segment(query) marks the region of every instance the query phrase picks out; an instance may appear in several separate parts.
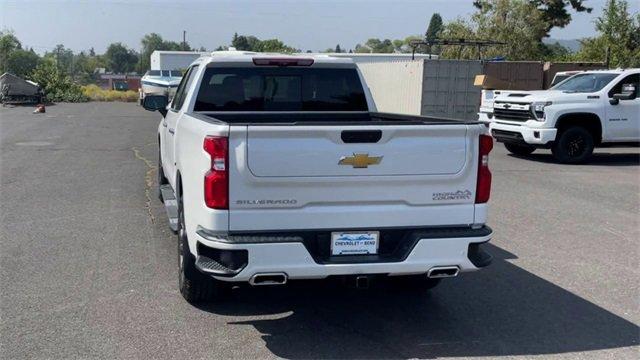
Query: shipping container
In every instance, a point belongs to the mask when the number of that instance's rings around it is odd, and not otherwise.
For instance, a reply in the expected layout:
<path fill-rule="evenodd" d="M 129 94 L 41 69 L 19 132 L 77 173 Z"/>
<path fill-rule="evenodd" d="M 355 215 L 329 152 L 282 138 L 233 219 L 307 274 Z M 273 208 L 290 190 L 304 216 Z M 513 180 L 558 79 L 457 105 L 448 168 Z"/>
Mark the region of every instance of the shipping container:
<path fill-rule="evenodd" d="M 481 73 L 509 83 L 509 89 L 502 90 L 539 90 L 543 89 L 544 82 L 543 69 L 543 63 L 536 61 L 501 61 L 497 62 L 485 62 Z"/>
<path fill-rule="evenodd" d="M 482 95 L 482 88 L 474 85 L 475 75 L 484 75 L 499 80 L 495 83 L 508 84 L 505 88 L 494 90 L 541 90 L 549 80 L 545 80 L 545 74 L 554 74 L 559 71 L 582 69 L 604 68 L 603 64 L 591 63 L 545 63 L 534 61 L 511 62 L 507 61 L 486 62 L 477 60 L 433 60 L 424 59 L 420 60 L 357 63 L 362 72 L 380 111 L 463 119 L 477 119 Z M 487 99 L 493 98 L 492 91 L 487 90 Z"/>
<path fill-rule="evenodd" d="M 386 112 L 464 119 L 476 119 L 480 100 L 480 89 L 473 86 L 474 77 L 482 71 L 481 61 L 440 60 L 410 60 L 408 61 L 377 62 L 357 63 L 370 89 L 379 111 Z"/>
<path fill-rule="evenodd" d="M 483 64 L 479 61 L 467 60 L 424 60 L 421 115 L 472 120 L 477 119 L 477 114 L 480 103 L 481 89 L 473 85 L 475 76 L 481 73 Z"/>

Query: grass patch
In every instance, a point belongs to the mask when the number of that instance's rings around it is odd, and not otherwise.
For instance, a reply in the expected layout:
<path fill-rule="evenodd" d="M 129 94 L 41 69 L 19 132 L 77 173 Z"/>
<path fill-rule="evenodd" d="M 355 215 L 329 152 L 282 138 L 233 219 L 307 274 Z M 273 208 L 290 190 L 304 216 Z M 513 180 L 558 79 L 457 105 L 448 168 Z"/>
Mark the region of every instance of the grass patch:
<path fill-rule="evenodd" d="M 124 91 L 109 90 L 105 90 L 96 85 L 92 85 L 82 86 L 82 93 L 92 101 L 100 101 L 111 102 L 115 101 L 126 102 L 134 102 L 138 101 L 139 97 L 138 92 L 132 90 Z"/>

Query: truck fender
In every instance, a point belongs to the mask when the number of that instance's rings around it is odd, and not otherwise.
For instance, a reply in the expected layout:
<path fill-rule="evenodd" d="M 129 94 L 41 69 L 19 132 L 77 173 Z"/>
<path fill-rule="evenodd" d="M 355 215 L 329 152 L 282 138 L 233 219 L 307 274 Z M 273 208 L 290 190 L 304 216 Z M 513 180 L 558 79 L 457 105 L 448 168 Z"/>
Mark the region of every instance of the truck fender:
<path fill-rule="evenodd" d="M 558 130 L 558 134 L 569 127 L 576 126 L 584 127 L 593 135 L 594 141 L 599 145 L 602 141 L 602 136 L 603 132 L 601 119 L 597 114 L 590 112 L 573 112 L 560 115 L 556 122 L 555 126 Z"/>

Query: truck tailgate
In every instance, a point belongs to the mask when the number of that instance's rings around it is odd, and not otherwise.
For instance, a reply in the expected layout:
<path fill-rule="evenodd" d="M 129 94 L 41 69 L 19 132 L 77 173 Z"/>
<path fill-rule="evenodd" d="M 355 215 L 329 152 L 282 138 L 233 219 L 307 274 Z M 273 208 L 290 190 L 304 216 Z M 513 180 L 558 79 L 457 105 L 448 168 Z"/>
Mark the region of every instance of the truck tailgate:
<path fill-rule="evenodd" d="M 246 150 L 248 158 L 248 168 L 255 177 L 294 177 L 420 175 L 455 174 L 465 166 L 466 146 L 466 127 L 452 125 L 435 127 L 425 126 L 404 126 L 388 127 L 383 130 L 377 129 L 348 128 L 299 126 L 293 127 L 271 126 L 249 126 L 247 132 Z M 359 155 L 362 161 L 365 154 L 370 158 L 379 159 L 379 163 L 364 167 L 355 167 L 348 163 L 358 160 L 348 160 Z M 338 164 L 341 157 L 345 157 L 342 165 Z M 343 133 L 348 142 L 342 139 Z M 379 133 L 380 139 L 374 142 Z"/>
<path fill-rule="evenodd" d="M 402 125 L 331 126 L 315 125 L 253 125 L 231 126 L 230 134 L 229 229 L 233 231 L 334 228 L 341 229 L 471 224 L 474 217 L 474 204 L 477 170 L 477 139 L 480 131 L 478 126 L 462 124 Z"/>

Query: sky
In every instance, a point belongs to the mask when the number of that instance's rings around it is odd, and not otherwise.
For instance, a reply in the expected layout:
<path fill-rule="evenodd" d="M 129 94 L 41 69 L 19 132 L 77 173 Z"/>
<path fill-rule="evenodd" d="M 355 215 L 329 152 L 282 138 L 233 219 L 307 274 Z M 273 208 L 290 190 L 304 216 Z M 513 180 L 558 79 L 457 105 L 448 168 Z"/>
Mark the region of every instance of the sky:
<path fill-rule="evenodd" d="M 183 29 L 191 46 L 212 49 L 229 43 L 234 32 L 256 36 L 261 39 L 278 38 L 286 44 L 304 50 L 320 51 L 340 44 L 343 49 L 350 49 L 372 37 L 402 39 L 409 35 L 424 34 L 432 13 L 439 12 L 445 21 L 468 16 L 474 11 L 471 0 L 239 0 L 197 1 L 189 0 L 157 1 L 124 0 L 62 1 L 0 0 L 0 29 L 13 30 L 24 46 L 33 48 L 40 53 L 50 50 L 58 43 L 75 51 L 93 48 L 101 54 L 111 42 L 120 42 L 134 49 L 140 49 L 140 40 L 144 34 L 154 32 L 169 40 L 181 41 Z M 601 13 L 605 0 L 587 0 L 587 4 L 595 9 L 590 13 L 573 14 L 573 22 L 564 29 L 553 29 L 551 37 L 559 39 L 575 39 L 595 35 L 593 20 Z M 640 0 L 629 0 L 631 13 L 640 12 Z"/>

